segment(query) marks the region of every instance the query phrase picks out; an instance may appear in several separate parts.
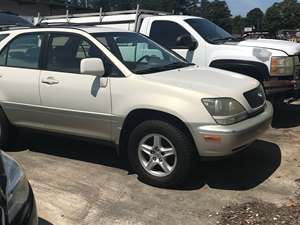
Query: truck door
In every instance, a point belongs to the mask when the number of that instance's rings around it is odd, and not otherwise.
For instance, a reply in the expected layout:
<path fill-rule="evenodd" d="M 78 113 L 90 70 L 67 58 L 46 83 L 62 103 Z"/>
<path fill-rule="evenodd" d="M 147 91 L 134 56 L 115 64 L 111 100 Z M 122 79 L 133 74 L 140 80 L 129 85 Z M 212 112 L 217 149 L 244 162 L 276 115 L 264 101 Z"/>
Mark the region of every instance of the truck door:
<path fill-rule="evenodd" d="M 195 62 L 196 56 L 196 51 L 194 50 L 190 50 L 184 46 L 179 46 L 178 41 L 183 37 L 191 36 L 195 41 L 196 41 L 191 35 L 184 27 L 179 24 L 175 22 L 164 20 L 156 20 L 152 22 L 149 35 L 150 38 L 163 46 L 174 51 L 179 54 L 187 60 L 187 61 L 197 63 Z"/>

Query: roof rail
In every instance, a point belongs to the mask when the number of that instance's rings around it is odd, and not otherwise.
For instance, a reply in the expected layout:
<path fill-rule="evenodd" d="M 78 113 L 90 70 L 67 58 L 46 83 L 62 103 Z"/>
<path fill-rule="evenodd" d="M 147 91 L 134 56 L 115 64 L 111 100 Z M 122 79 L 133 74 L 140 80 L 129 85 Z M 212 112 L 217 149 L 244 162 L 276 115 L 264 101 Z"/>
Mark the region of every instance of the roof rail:
<path fill-rule="evenodd" d="M 76 27 L 76 26 L 78 27 L 83 25 L 77 23 L 63 22 L 56 22 L 54 23 L 41 23 L 34 26 L 34 28 L 41 28 L 56 27 L 65 27 L 72 26 Z"/>
<path fill-rule="evenodd" d="M 27 26 L 21 25 L 15 24 L 17 25 L 0 25 L 0 31 L 14 30 L 23 29 L 29 29 L 35 27 L 33 26 Z"/>

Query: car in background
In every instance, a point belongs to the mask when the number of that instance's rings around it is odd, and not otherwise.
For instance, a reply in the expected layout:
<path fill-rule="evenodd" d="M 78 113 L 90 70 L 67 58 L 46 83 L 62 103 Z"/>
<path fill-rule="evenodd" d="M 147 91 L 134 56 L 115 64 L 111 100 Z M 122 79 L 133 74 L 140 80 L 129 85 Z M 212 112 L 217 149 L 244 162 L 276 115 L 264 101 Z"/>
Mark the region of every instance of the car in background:
<path fill-rule="evenodd" d="M 12 158 L 7 154 L 0 150 L 0 225 L 38 225 L 37 211 L 34 196 L 30 185 L 21 166 Z"/>

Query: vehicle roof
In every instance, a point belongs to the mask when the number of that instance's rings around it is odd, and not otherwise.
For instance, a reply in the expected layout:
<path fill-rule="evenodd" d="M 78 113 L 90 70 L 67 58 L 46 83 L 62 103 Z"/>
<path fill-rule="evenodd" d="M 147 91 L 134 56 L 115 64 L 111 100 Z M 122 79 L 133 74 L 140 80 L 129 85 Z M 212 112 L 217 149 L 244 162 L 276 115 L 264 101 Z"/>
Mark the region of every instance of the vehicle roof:
<path fill-rule="evenodd" d="M 200 17 L 185 15 L 165 15 L 161 16 L 152 16 L 155 17 L 166 19 L 174 19 L 172 20 L 176 19 L 180 19 L 182 20 L 189 19 L 205 19 L 201 17 Z"/>
<path fill-rule="evenodd" d="M 76 26 L 74 25 L 66 26 L 68 25 L 64 26 L 38 27 L 27 27 L 13 28 L 10 30 L 8 30 L 0 32 L 1 33 L 21 33 L 24 31 L 26 31 L 26 33 L 32 32 L 45 31 L 49 31 L 72 30 L 80 30 L 89 33 L 99 33 L 118 32 L 126 32 L 128 33 L 129 31 L 118 29 L 111 27 L 103 27 L 80 25 Z"/>

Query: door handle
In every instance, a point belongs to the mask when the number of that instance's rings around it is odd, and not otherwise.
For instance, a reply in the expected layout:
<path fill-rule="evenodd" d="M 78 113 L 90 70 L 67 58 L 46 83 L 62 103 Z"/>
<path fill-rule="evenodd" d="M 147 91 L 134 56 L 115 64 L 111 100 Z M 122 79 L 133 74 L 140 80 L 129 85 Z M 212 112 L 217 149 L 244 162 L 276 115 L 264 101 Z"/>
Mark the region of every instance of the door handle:
<path fill-rule="evenodd" d="M 59 83 L 60 82 L 53 77 L 48 77 L 44 79 L 40 82 L 50 85 L 54 85 Z"/>

